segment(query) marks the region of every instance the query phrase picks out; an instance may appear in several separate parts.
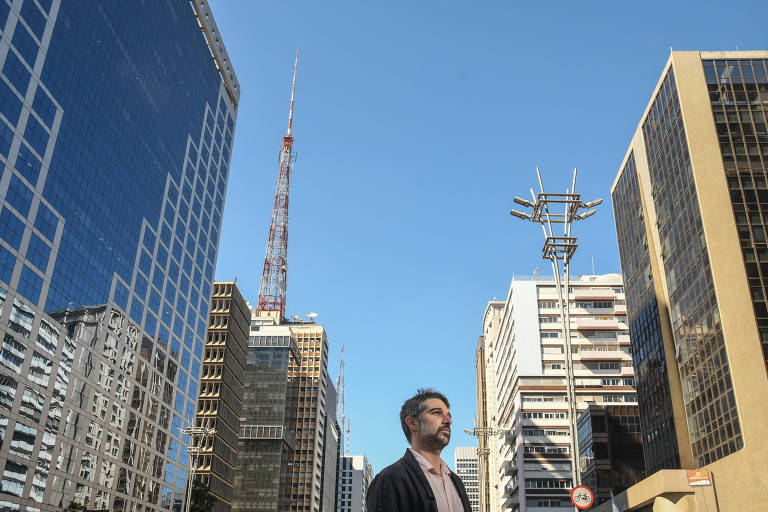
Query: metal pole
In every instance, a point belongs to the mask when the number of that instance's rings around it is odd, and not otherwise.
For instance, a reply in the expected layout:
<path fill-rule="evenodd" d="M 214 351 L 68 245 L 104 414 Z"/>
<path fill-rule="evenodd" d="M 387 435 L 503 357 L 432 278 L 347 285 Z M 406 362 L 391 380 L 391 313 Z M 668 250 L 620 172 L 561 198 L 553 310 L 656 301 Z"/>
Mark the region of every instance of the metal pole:
<path fill-rule="evenodd" d="M 180 429 L 180 434 L 185 434 L 190 436 L 190 443 L 187 449 L 189 457 L 190 468 L 188 473 L 188 477 L 186 493 L 185 511 L 189 512 L 191 505 L 191 498 L 197 466 L 197 459 L 203 447 L 203 444 L 207 444 L 207 440 L 215 434 L 215 430 L 209 427 L 210 423 L 206 418 L 205 427 L 189 427 Z"/>
<path fill-rule="evenodd" d="M 581 473 L 579 461 L 577 430 L 577 419 L 578 409 L 575 390 L 575 381 L 570 333 L 570 260 L 577 247 L 577 239 L 572 234 L 572 223 L 577 220 L 581 220 L 595 213 L 594 210 L 579 214 L 581 208 L 589 209 L 600 204 L 602 199 L 583 204 L 580 194 L 575 193 L 576 180 L 578 169 L 574 169 L 571 188 L 564 193 L 547 193 L 544 189 L 540 170 L 537 166 L 536 170 L 541 192 L 537 196 L 531 188 L 532 202 L 515 196 L 515 202 L 533 210 L 530 214 L 514 210 L 509 213 L 524 220 L 530 220 L 540 224 L 545 237 L 545 244 L 542 250 L 544 259 L 549 259 L 552 265 L 562 326 L 561 331 L 564 338 L 565 362 L 569 428 L 571 439 L 571 463 L 573 488 L 581 484 Z M 563 224 L 563 236 L 555 236 L 553 228 L 553 224 Z M 562 214 L 550 211 L 550 202 L 553 206 L 562 205 L 564 209 Z M 562 284 L 559 263 L 562 258 L 565 283 Z"/>

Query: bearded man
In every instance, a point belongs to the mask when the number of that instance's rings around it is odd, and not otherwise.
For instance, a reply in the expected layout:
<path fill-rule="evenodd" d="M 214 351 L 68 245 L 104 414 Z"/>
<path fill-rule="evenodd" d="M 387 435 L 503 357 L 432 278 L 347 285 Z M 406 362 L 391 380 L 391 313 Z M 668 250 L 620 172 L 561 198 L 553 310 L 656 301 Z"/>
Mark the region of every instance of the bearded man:
<path fill-rule="evenodd" d="M 414 396 L 405 401 L 400 412 L 401 427 L 410 445 L 401 459 L 381 471 L 371 483 L 368 489 L 366 503 L 368 512 L 471 512 L 471 505 L 463 484 L 457 475 L 451 471 L 439 455 L 450 440 L 452 419 L 447 398 L 435 390 L 427 388 L 418 390 Z"/>

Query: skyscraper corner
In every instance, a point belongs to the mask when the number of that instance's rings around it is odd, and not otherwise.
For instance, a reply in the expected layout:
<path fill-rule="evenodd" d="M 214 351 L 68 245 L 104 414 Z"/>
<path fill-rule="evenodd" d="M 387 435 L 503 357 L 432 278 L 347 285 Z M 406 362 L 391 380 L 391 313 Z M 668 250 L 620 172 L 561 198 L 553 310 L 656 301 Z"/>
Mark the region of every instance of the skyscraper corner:
<path fill-rule="evenodd" d="M 768 391 L 768 296 L 766 226 L 768 207 L 768 133 L 765 126 L 768 107 L 768 51 L 672 52 L 623 159 L 612 192 L 620 255 L 627 293 L 627 307 L 638 379 L 638 398 L 648 474 L 667 467 L 702 471 L 710 477 L 710 484 L 688 494 L 700 507 L 714 500 L 713 484 L 720 510 L 754 509 L 768 490 L 762 477 L 768 469 L 768 445 L 764 442 L 768 417 L 762 399 Z M 642 489 L 652 489 L 658 497 L 676 490 L 658 485 L 662 480 L 652 475 Z M 745 478 L 758 485 L 743 486 Z"/>

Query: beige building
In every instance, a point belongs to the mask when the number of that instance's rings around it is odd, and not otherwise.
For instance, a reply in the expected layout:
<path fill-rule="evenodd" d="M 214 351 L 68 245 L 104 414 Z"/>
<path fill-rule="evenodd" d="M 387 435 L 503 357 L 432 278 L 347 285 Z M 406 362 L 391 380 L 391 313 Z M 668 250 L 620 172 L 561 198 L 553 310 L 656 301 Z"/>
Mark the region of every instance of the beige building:
<path fill-rule="evenodd" d="M 565 365 L 566 354 L 554 280 L 535 277 L 512 280 L 506 302 L 490 302 L 485 314 L 482 350 L 485 364 L 478 368 L 478 377 L 484 371 L 486 400 L 484 409 L 479 399 L 478 417 L 483 419 L 482 427 L 498 431 L 498 435 L 480 436 L 481 441 L 487 439 L 488 459 L 487 469 L 481 464 L 480 495 L 486 482 L 489 496 L 480 500 L 491 511 L 549 512 L 572 510 L 568 494 L 572 486 L 570 420 L 568 414 Z M 583 412 L 590 403 L 636 405 L 634 375 L 621 277 L 616 274 L 585 276 L 571 281 L 569 293 L 571 342 L 577 409 Z"/>
<path fill-rule="evenodd" d="M 196 445 L 201 447 L 201 453 L 195 460 L 195 479 L 207 485 L 217 500 L 213 508 L 213 512 L 229 512 L 232 506 L 234 478 L 237 455 L 237 443 L 242 405 L 244 371 L 248 338 L 250 311 L 234 282 L 214 282 L 202 368 L 202 374 L 195 422 L 196 426 L 211 429 L 216 433 L 204 439 L 196 439 Z"/>
<path fill-rule="evenodd" d="M 496 417 L 495 366 L 494 350 L 498 338 L 499 328 L 504 307 L 504 301 L 493 300 L 488 303 L 483 319 L 483 334 L 479 339 L 475 358 L 476 380 L 477 426 L 480 432 L 496 429 Z M 498 483 L 495 477 L 498 466 L 498 436 L 480 435 L 478 439 L 478 511 L 486 512 L 499 510 Z"/>
<path fill-rule="evenodd" d="M 768 51 L 742 52 L 672 52 L 636 130 L 611 190 L 634 350 L 638 356 L 638 388 L 647 468 L 650 477 L 616 498 L 621 510 L 663 510 L 681 500 L 677 510 L 762 511 L 768 491 L 768 414 L 764 403 L 768 390 L 768 246 L 765 239 L 768 226 L 768 130 Z M 701 487 L 690 483 L 684 470 L 705 469 Z"/>
<path fill-rule="evenodd" d="M 333 509 L 336 495 L 336 462 L 339 439 L 334 426 L 336 392 L 327 370 L 329 347 L 324 327 L 311 321 L 288 323 L 301 355 L 301 364 L 293 360 L 289 362 L 288 375 L 293 382 L 289 396 L 289 414 L 294 415 L 287 420 L 296 427 L 296 446 L 292 468 L 291 489 L 291 511 L 316 511 Z"/>

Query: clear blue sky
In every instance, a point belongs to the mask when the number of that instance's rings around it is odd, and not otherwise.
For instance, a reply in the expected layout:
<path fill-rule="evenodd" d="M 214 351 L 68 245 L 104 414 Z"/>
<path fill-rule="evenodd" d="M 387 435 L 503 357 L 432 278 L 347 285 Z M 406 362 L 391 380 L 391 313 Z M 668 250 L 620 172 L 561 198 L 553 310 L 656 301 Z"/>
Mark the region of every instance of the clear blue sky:
<path fill-rule="evenodd" d="M 550 267 L 540 259 L 541 229 L 508 216 L 514 195 L 528 195 L 539 165 L 550 188 L 567 186 L 574 167 L 580 168 L 577 189 L 588 199 L 605 198 L 598 214 L 576 227 L 581 240 L 572 270 L 590 274 L 593 257 L 598 274 L 620 271 L 609 191 L 627 146 L 672 47 L 676 50 L 768 49 L 768 1 L 603 2 L 268 2 L 209 0 L 242 87 L 216 276 L 220 280 L 236 278 L 245 298 L 256 303 L 275 188 L 280 142 L 286 128 L 295 48 L 300 47 L 294 126 L 296 161 L 290 196 L 288 315 L 317 312 L 328 333 L 331 350 L 329 373 L 337 378 L 340 346 L 345 345 L 346 410 L 352 426 L 350 454 L 367 453 L 376 472 L 402 455 L 406 443 L 397 418 L 401 402 L 421 386 L 435 386 L 450 398 L 454 420 L 453 439 L 442 457 L 453 466 L 453 446 L 475 444 L 462 430 L 472 428 L 475 408 L 474 355 L 487 300 L 505 297 L 512 274 L 550 273 Z"/>

